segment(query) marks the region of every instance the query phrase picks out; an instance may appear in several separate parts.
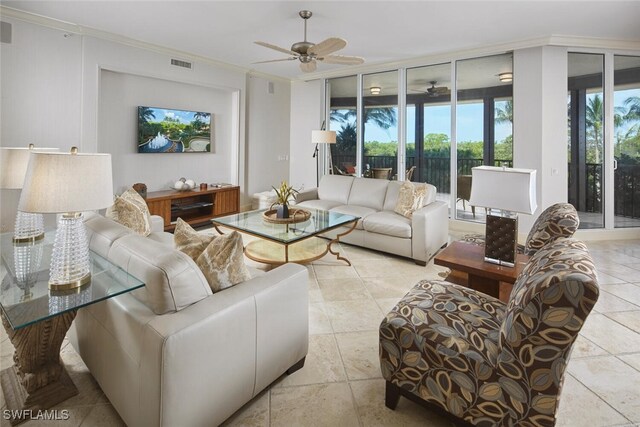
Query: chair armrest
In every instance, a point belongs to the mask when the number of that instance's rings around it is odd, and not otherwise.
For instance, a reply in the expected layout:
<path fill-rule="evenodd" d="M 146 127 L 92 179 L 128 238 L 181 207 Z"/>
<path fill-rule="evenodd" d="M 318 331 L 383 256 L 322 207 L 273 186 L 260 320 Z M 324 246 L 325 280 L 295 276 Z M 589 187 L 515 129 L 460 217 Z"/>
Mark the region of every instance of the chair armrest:
<path fill-rule="evenodd" d="M 164 220 L 161 216 L 155 215 L 151 215 L 151 225 L 150 223 L 151 228 L 151 232 L 163 232 L 164 230 Z"/>
<path fill-rule="evenodd" d="M 218 425 L 261 390 L 308 353 L 308 271 L 304 267 L 294 264 L 286 264 L 267 273 L 210 296 L 178 312 L 154 317 L 145 328 L 141 354 L 146 355 L 140 363 L 141 391 L 141 408 L 152 408 L 154 400 L 162 402 L 160 418 L 163 425 Z"/>
<path fill-rule="evenodd" d="M 296 195 L 295 200 L 295 204 L 300 203 L 304 201 L 311 200 L 317 200 L 318 198 L 318 189 L 316 188 L 312 188 L 300 192 Z"/>
<path fill-rule="evenodd" d="M 435 201 L 413 212 L 412 219 L 412 258 L 417 261 L 423 262 L 427 262 L 436 254 L 438 250 L 448 242 L 448 206 L 445 202 Z"/>

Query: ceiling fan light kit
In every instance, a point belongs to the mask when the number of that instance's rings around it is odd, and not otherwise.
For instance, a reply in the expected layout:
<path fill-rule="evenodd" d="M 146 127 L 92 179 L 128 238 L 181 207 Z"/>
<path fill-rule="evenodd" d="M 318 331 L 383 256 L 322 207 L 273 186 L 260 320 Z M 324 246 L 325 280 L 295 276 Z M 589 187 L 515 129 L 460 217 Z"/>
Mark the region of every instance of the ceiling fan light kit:
<path fill-rule="evenodd" d="M 333 37 L 327 39 L 317 44 L 307 41 L 307 20 L 312 17 L 312 12 L 307 10 L 303 10 L 298 13 L 304 21 L 304 40 L 293 44 L 290 49 L 283 48 L 266 42 L 256 41 L 256 44 L 290 55 L 288 58 L 255 62 L 254 64 L 276 62 L 294 60 L 299 60 L 301 70 L 306 73 L 315 71 L 317 67 L 317 61 L 333 64 L 348 65 L 358 65 L 364 62 L 363 58 L 354 56 L 334 55 L 331 54 L 346 47 L 347 43 L 344 39 Z"/>

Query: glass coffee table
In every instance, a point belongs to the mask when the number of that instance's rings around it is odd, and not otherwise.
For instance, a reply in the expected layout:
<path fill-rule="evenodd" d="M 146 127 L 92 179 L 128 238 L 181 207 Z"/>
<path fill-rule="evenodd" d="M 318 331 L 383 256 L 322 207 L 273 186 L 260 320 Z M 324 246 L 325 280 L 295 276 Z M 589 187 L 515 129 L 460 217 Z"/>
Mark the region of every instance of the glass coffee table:
<path fill-rule="evenodd" d="M 55 232 L 47 232 L 43 240 L 33 243 L 13 244 L 11 232 L 0 235 L 0 255 L 2 261 L 0 265 L 0 306 L 3 325 L 14 348 L 14 365 L 0 371 L 0 382 L 11 417 L 9 421 L 13 426 L 38 415 L 38 411 L 47 409 L 79 393 L 60 360 L 60 346 L 79 308 L 146 286 L 142 282 L 94 252 L 90 252 L 92 280 L 81 288 L 65 291 L 53 291 L 48 288 L 49 268 Z"/>
<path fill-rule="evenodd" d="M 303 208 L 311 214 L 308 220 L 296 223 L 286 224 L 279 224 L 266 221 L 263 215 L 265 210 L 250 211 L 217 218 L 211 220 L 218 233 L 224 234 L 219 227 L 224 226 L 259 238 L 245 245 L 245 255 L 252 260 L 263 263 L 277 265 L 289 262 L 304 264 L 309 263 L 322 257 L 328 253 L 335 255 L 338 259 L 351 265 L 350 261 L 332 249 L 332 245 L 339 242 L 339 239 L 355 229 L 359 217 L 317 209 Z M 327 240 L 316 236 L 340 227 L 346 227 L 345 231 L 337 234 L 335 238 Z"/>

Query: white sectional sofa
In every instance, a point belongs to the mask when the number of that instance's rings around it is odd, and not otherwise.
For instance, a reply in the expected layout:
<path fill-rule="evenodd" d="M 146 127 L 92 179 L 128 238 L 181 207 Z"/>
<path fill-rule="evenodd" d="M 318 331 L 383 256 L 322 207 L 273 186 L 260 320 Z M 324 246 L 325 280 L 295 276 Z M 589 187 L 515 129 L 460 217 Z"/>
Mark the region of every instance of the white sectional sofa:
<path fill-rule="evenodd" d="M 427 183 L 427 193 L 421 208 L 413 212 L 412 219 L 396 213 L 394 210 L 402 182 L 334 175 L 325 175 L 320 182 L 319 187 L 300 192 L 296 198 L 296 206 L 327 210 L 361 217 L 354 231 L 339 239 L 343 242 L 411 258 L 418 264 L 425 265 L 448 241 L 448 206 L 443 202 L 436 201 L 436 187 Z M 327 236 L 332 237 L 345 230 L 338 229 Z"/>
<path fill-rule="evenodd" d="M 257 275 L 249 280 L 213 295 L 204 276 L 190 257 L 174 249 L 172 235 L 162 232 L 162 221 L 154 227 L 157 231 L 143 237 L 108 219 L 94 213 L 85 220 L 91 249 L 146 283 L 146 287 L 84 308 L 79 311 L 70 331 L 71 342 L 114 407 L 128 426 L 213 426 L 221 423 L 281 375 L 302 367 L 308 348 L 308 271 L 303 267 L 292 263 Z"/>

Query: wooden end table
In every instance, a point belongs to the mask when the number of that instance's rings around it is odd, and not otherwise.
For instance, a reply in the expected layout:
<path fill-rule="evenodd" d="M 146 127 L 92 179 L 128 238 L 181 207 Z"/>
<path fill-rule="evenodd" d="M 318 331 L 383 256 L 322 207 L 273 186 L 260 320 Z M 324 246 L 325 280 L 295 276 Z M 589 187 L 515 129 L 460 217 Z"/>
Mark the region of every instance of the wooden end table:
<path fill-rule="evenodd" d="M 530 257 L 523 254 L 517 254 L 515 267 L 502 266 L 484 261 L 484 246 L 461 242 L 454 242 L 435 256 L 434 264 L 451 268 L 454 283 L 462 284 L 479 291 L 504 301 L 508 299 L 508 295 L 500 297 L 500 282 L 513 285 L 518 276 L 528 261 Z M 460 273 L 466 273 L 467 277 L 466 283 Z"/>

